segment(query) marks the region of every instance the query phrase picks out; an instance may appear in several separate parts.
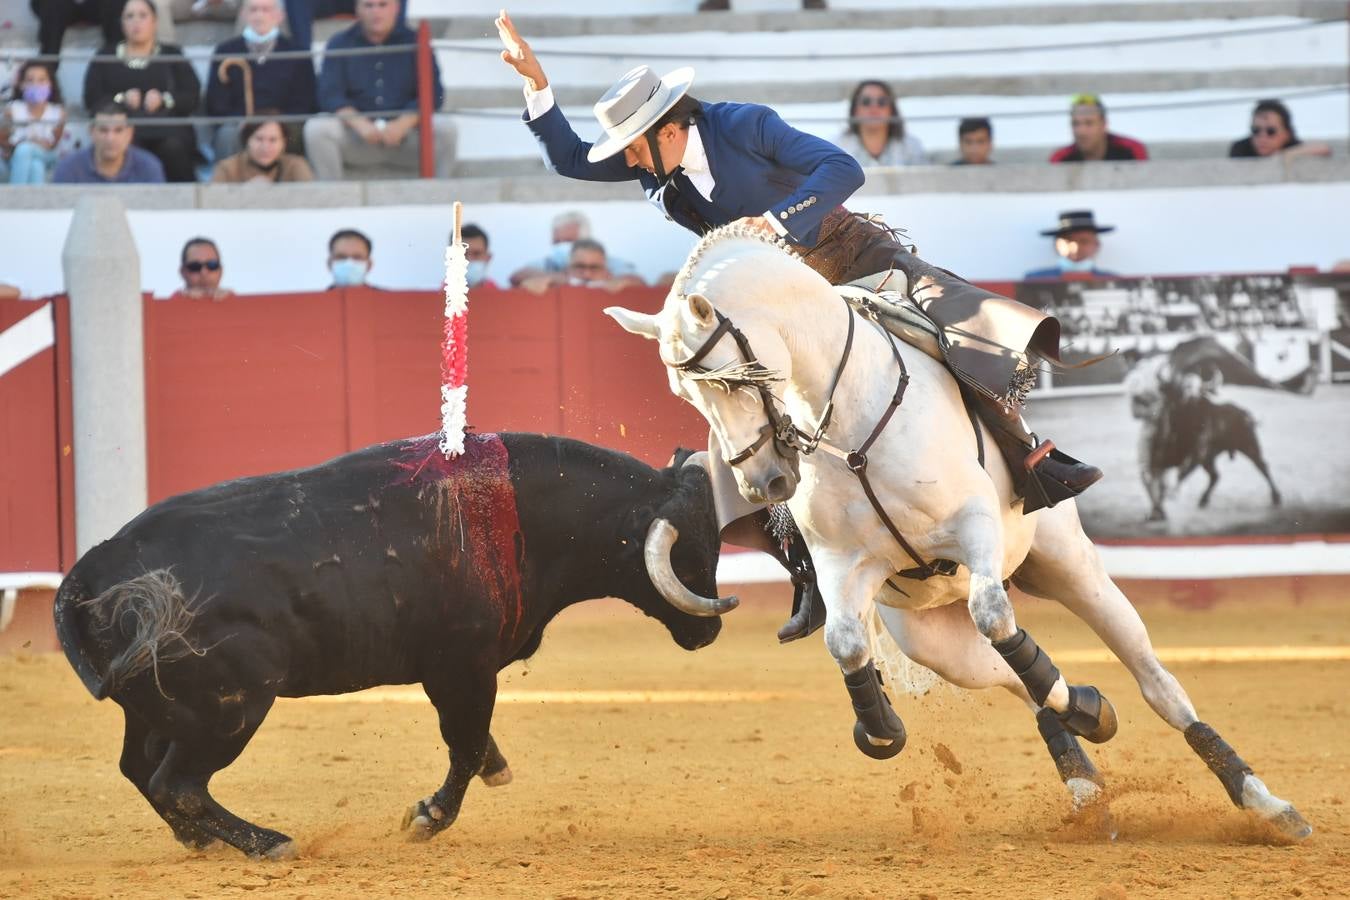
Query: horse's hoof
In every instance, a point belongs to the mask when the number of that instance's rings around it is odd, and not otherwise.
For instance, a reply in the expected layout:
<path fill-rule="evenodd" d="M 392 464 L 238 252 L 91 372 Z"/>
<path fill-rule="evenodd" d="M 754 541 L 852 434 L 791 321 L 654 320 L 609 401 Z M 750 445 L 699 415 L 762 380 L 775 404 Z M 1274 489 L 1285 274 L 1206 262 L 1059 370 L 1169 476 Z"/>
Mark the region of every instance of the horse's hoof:
<path fill-rule="evenodd" d="M 1313 831 L 1311 826 L 1291 804 L 1282 812 L 1271 818 L 1267 819 L 1283 836 L 1293 841 L 1301 841 L 1312 835 Z"/>
<path fill-rule="evenodd" d="M 859 750 L 869 757 L 878 760 L 887 760 L 895 757 L 903 750 L 906 742 L 907 737 L 902 724 L 897 735 L 886 737 L 875 737 L 868 734 L 865 727 L 861 721 L 855 721 L 853 732 L 854 741 Z"/>
<path fill-rule="evenodd" d="M 1113 706 L 1094 686 L 1070 686 L 1068 708 L 1059 715 L 1060 720 L 1069 731 L 1093 743 L 1103 743 L 1113 738 L 1118 729 L 1118 719 Z"/>
<path fill-rule="evenodd" d="M 513 779 L 513 774 L 508 765 L 492 773 L 480 773 L 480 778 L 487 786 L 492 787 L 504 786 L 511 783 Z"/>

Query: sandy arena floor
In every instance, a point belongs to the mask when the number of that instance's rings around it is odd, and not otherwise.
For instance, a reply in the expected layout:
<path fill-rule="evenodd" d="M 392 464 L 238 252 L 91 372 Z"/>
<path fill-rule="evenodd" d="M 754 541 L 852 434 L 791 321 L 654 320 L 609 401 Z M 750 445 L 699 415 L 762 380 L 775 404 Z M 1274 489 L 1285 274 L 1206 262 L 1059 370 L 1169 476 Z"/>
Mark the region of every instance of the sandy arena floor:
<path fill-rule="evenodd" d="M 721 640 L 695 655 L 678 650 L 656 623 L 610 601 L 576 609 L 557 620 L 531 666 L 504 672 L 494 731 L 515 772 L 514 784 L 492 790 L 475 781 L 457 825 L 429 843 L 409 843 L 398 829 L 404 807 L 440 784 L 446 764 L 432 709 L 416 688 L 396 688 L 333 699 L 280 701 L 245 755 L 212 784 L 216 798 L 244 817 L 293 835 L 302 852 L 296 861 L 266 865 L 224 848 L 199 855 L 184 850 L 117 769 L 122 717 L 115 704 L 93 702 L 59 654 L 0 656 L 0 897 L 225 897 L 255 895 L 320 898 L 380 896 L 679 897 L 867 896 L 888 897 L 1346 897 L 1350 862 L 1350 616 L 1341 581 L 1288 606 L 1253 597 L 1197 612 L 1155 602 L 1142 609 L 1159 648 L 1303 646 L 1311 660 L 1170 663 L 1201 711 L 1277 793 L 1295 802 L 1317 831 L 1300 846 L 1282 846 L 1230 805 L 1216 779 L 1145 705 L 1120 664 L 1094 661 L 1100 645 L 1084 627 L 1047 603 L 1021 602 L 1020 617 L 1072 678 L 1101 685 L 1119 709 L 1122 730 L 1112 743 L 1089 751 L 1110 780 L 1118 839 L 1109 843 L 1081 825 L 1063 822 L 1068 800 L 1027 712 L 1007 695 L 939 689 L 897 705 L 911 733 L 906 752 L 888 763 L 868 760 L 851 743 L 852 714 L 838 673 L 819 640 L 779 648 L 773 637 L 783 603 L 750 602 L 728 618 Z"/>

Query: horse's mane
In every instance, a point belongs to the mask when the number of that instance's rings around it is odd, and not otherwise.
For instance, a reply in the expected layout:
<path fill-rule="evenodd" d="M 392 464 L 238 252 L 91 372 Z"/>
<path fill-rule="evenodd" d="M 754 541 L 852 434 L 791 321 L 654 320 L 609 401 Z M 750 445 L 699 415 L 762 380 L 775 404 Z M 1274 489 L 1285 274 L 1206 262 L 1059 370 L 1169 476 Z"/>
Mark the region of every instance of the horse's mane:
<path fill-rule="evenodd" d="M 704 255 L 724 240 L 737 239 L 753 240 L 774 248 L 792 258 L 799 259 L 799 254 L 784 238 L 768 234 L 761 229 L 736 221 L 716 228 L 703 236 L 690 253 L 685 263 L 672 284 L 672 291 L 683 295 L 686 283 Z"/>

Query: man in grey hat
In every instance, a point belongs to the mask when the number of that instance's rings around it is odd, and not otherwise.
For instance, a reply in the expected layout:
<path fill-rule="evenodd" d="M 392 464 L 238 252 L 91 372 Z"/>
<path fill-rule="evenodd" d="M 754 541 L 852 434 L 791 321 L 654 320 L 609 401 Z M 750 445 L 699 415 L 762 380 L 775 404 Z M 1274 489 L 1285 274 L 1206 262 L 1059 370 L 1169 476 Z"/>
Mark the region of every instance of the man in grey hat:
<path fill-rule="evenodd" d="M 1097 226 L 1092 210 L 1071 210 L 1060 213 L 1058 227 L 1041 231 L 1042 236 L 1055 238 L 1055 250 L 1060 260 L 1056 266 L 1026 272 L 1024 278 L 1028 280 L 1043 280 L 1069 278 L 1113 277 L 1116 273 L 1097 268 L 1095 260 L 1102 246 L 1098 235 L 1113 231 L 1115 226 Z"/>
<path fill-rule="evenodd" d="M 735 221 L 782 237 L 798 250 L 803 261 L 833 284 L 845 284 L 886 272 L 903 272 L 913 298 L 948 335 L 947 364 L 980 401 L 975 406 L 991 428 L 1029 511 L 1076 495 L 1101 477 L 1099 469 L 1072 459 L 1032 434 L 1021 419 L 1021 403 L 1034 378 L 1035 357 L 1058 358 L 1058 322 L 1038 310 L 987 292 L 918 258 L 887 228 L 844 208 L 843 203 L 864 183 L 863 171 L 854 159 L 832 143 L 789 127 L 771 108 L 753 103 L 702 103 L 687 94 L 695 72 L 683 67 L 661 77 L 644 65 L 627 72 L 593 107 L 604 133 L 592 145 L 580 140 L 556 103 L 541 65 L 505 12 L 495 21 L 504 47 L 502 59 L 524 79 L 526 124 L 537 138 L 549 167 L 563 176 L 592 181 L 638 181 L 650 201 L 671 220 L 699 235 Z M 818 627 L 809 561 L 799 535 L 783 555 L 740 521 L 722 523 L 724 540 L 774 553 L 791 571 L 798 586 L 794 617 L 779 633 L 780 641 L 802 637 Z"/>

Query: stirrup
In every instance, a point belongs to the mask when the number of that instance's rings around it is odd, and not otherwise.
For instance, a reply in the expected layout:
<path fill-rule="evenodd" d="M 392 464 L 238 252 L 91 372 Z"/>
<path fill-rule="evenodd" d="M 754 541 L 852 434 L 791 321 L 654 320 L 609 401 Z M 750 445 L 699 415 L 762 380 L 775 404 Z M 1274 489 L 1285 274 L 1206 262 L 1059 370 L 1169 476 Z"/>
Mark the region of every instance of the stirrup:
<path fill-rule="evenodd" d="M 1058 450 L 1052 441 L 1044 440 L 1026 456 L 1023 464 L 1026 474 L 1022 492 L 1024 498 L 1023 511 L 1025 515 L 1043 508 L 1051 508 L 1060 502 L 1080 495 L 1091 483 L 1078 490 L 1040 471 L 1040 464 L 1048 458 L 1065 465 L 1082 465 L 1080 461 Z"/>
<path fill-rule="evenodd" d="M 785 564 L 794 587 L 793 609 L 790 617 L 779 630 L 777 634 L 780 643 L 788 643 L 811 635 L 825 624 L 826 611 L 816 583 L 815 570 L 804 540 L 794 523 L 791 532 L 783 543 Z"/>

